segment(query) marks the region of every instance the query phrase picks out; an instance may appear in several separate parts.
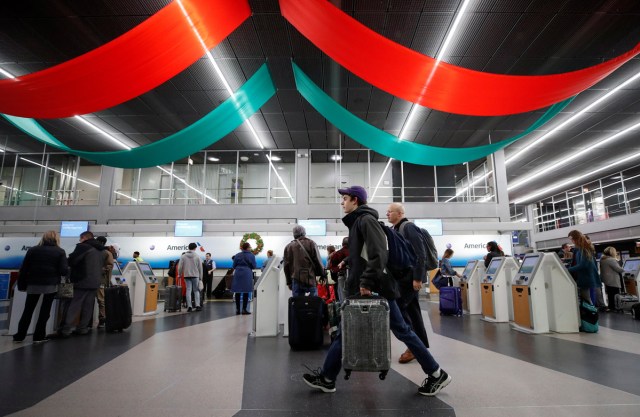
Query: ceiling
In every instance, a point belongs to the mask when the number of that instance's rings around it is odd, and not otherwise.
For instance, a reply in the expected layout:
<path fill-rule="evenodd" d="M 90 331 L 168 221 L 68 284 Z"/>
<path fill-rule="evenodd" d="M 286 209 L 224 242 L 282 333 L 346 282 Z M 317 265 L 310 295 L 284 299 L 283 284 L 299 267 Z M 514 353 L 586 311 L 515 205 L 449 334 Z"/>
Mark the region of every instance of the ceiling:
<path fill-rule="evenodd" d="M 362 146 L 341 134 L 301 97 L 296 90 L 291 65 L 292 58 L 314 81 L 352 113 L 381 129 L 398 136 L 406 121 L 412 104 L 382 91 L 345 70 L 318 49 L 281 16 L 277 0 L 249 0 L 253 14 L 212 52 L 233 90 L 237 89 L 266 61 L 278 92 L 250 121 L 267 149 L 358 149 Z M 472 0 L 442 60 L 468 69 L 505 74 L 535 75 L 565 72 L 592 66 L 632 49 L 640 40 L 640 1 L 630 0 Z M 18 2 L 3 2 L 0 6 L 0 67 L 16 76 L 42 70 L 86 53 L 135 27 L 171 1 L 167 0 L 37 0 Z M 601 147 L 596 143 L 640 121 L 640 79 L 552 135 L 543 144 L 530 147 L 518 160 L 508 164 L 509 185 L 527 178 L 540 169 L 587 148 L 596 150 L 558 167 L 509 193 L 512 201 L 563 178 L 609 166 L 595 176 L 599 177 L 639 163 L 636 159 L 614 167 L 611 162 L 640 149 L 639 129 Z M 182 73 L 142 96 L 109 109 L 85 116 L 92 122 L 131 147 L 154 142 L 180 130 L 206 115 L 229 96 L 205 55 Z M 332 0 L 339 7 L 360 22 L 393 41 L 430 56 L 437 56 L 461 2 L 453 0 Z M 482 145 L 510 137 L 524 130 L 546 110 L 501 117 L 481 117 L 450 114 L 420 107 L 403 137 L 418 143 L 452 148 Z M 547 126 L 505 149 L 507 158 L 640 71 L 640 58 L 636 57 L 598 84 L 584 92 Z M 90 151 L 117 149 L 100 135 L 71 119 L 38 120 L 48 131 L 70 147 Z M 17 152 L 42 152 L 43 146 L 0 119 L 0 145 Z M 246 123 L 208 149 L 219 150 L 254 150 L 258 147 Z M 322 152 L 327 160 L 330 152 Z"/>

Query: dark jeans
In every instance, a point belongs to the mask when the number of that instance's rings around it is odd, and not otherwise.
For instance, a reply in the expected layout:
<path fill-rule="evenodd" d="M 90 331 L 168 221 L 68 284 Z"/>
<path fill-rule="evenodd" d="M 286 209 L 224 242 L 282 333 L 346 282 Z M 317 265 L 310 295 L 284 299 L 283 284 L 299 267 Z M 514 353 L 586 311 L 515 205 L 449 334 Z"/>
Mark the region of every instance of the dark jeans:
<path fill-rule="evenodd" d="M 213 288 L 212 287 L 213 277 L 210 273 L 205 273 L 204 280 L 203 278 L 204 289 L 203 289 L 205 298 L 206 297 L 211 297 Z"/>
<path fill-rule="evenodd" d="M 616 287 L 605 286 L 607 296 L 608 304 L 608 308 L 612 310 L 616 310 L 615 303 L 615 296 L 620 293 L 620 288 Z"/>
<path fill-rule="evenodd" d="M 78 324 L 76 327 L 76 331 L 81 332 L 87 332 L 91 321 L 93 317 L 93 312 L 97 289 L 86 289 L 74 288 L 74 296 L 67 311 L 61 331 L 61 333 L 67 335 L 71 334 L 75 318 L 79 316 Z"/>
<path fill-rule="evenodd" d="M 404 343 L 412 352 L 426 374 L 430 374 L 436 371 L 440 367 L 423 343 L 404 320 L 395 300 L 389 300 L 390 314 L 390 327 L 395 337 Z M 341 329 L 339 329 L 335 338 L 330 347 L 324 362 L 321 373 L 324 377 L 332 380 L 336 379 L 341 369 L 342 363 L 342 354 Z"/>
<path fill-rule="evenodd" d="M 427 348 L 429 347 L 428 337 L 426 331 L 419 302 L 419 292 L 412 289 L 407 292 L 403 292 L 397 302 L 403 317 L 407 323 L 411 326 L 413 330 Z"/>
<path fill-rule="evenodd" d="M 239 312 L 240 310 L 240 298 L 242 295 L 243 307 L 243 311 L 247 311 L 248 298 L 249 294 L 250 293 L 235 293 L 235 297 L 236 311 Z"/>
<path fill-rule="evenodd" d="M 14 336 L 14 340 L 23 340 L 26 336 L 34 312 L 40 297 L 40 294 L 27 294 L 27 296 L 23 313 L 19 322 L 18 331 Z M 33 337 L 34 340 L 43 340 L 46 335 L 46 324 L 50 316 L 51 307 L 56 293 L 51 293 L 49 294 L 44 294 L 43 299 Z"/>

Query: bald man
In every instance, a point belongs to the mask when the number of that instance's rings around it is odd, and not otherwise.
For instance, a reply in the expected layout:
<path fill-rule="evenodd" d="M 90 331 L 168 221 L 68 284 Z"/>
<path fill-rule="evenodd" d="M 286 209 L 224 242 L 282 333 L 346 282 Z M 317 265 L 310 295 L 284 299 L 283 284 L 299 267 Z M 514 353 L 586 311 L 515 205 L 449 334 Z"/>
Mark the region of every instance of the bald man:
<path fill-rule="evenodd" d="M 388 221 L 392 224 L 394 229 L 402 235 L 407 242 L 412 245 L 417 259 L 415 267 L 402 271 L 391 271 L 398 282 L 401 296 L 397 301 L 403 317 L 426 347 L 430 347 L 428 340 L 419 302 L 419 291 L 426 276 L 426 259 L 427 253 L 426 242 L 419 228 L 405 217 L 405 213 L 403 205 L 399 203 L 390 204 L 386 213 Z M 416 358 L 409 348 L 399 358 L 399 363 L 408 363 Z"/>

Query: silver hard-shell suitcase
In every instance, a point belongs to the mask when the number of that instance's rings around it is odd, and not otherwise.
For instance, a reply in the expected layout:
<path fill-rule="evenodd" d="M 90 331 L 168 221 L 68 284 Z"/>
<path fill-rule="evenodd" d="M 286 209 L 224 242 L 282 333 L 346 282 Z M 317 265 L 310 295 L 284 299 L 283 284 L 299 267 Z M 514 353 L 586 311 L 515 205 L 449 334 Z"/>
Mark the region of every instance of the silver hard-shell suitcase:
<path fill-rule="evenodd" d="M 347 299 L 342 308 L 342 364 L 345 371 L 345 379 L 349 379 L 351 371 L 366 372 L 380 372 L 379 379 L 385 379 L 391 364 L 391 352 L 389 306 L 387 300 L 381 297 L 373 296 L 369 297 L 359 297 Z"/>

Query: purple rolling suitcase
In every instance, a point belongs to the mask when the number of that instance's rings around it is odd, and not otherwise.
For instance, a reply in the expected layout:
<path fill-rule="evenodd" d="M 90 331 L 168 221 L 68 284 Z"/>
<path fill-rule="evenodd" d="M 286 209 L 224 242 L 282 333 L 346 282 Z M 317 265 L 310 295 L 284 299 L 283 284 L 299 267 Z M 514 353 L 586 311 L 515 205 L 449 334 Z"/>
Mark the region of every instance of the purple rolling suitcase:
<path fill-rule="evenodd" d="M 462 316 L 462 307 L 461 288 L 448 286 L 449 287 L 440 287 L 440 315 L 451 315 Z"/>

